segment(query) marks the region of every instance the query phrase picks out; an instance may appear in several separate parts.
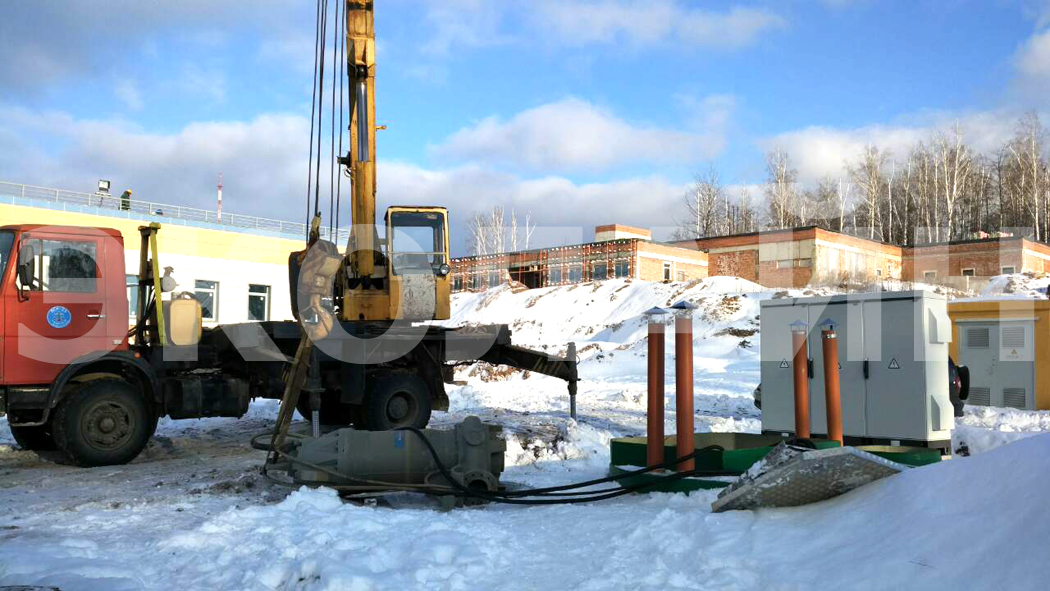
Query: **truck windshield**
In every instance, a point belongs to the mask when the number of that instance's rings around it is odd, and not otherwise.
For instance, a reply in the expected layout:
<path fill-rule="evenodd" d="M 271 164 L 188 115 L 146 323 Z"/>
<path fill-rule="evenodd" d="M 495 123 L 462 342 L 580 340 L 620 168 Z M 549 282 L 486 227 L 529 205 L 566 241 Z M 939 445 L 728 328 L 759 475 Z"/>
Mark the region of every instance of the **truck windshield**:
<path fill-rule="evenodd" d="M 14 232 L 9 230 L 0 230 L 0 273 L 5 272 L 8 262 L 11 257 L 11 253 L 14 241 Z"/>
<path fill-rule="evenodd" d="M 444 215 L 434 212 L 396 212 L 391 214 L 391 249 L 394 274 L 430 273 L 446 261 L 446 254 L 444 250 Z"/>

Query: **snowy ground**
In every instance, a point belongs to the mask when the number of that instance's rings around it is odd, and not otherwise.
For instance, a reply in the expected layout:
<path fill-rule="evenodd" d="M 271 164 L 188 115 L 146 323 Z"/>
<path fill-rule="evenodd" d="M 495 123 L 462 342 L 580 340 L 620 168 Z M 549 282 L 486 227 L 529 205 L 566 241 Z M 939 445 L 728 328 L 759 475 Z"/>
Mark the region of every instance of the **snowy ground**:
<path fill-rule="evenodd" d="M 891 478 L 831 501 L 800 509 L 710 514 L 714 493 L 636 495 L 593 505 L 565 507 L 490 506 L 440 513 L 429 499 L 400 494 L 381 506 L 348 505 L 326 490 L 289 491 L 258 477 L 263 454 L 249 449 L 247 438 L 272 426 L 276 403 L 258 400 L 242 420 L 163 421 L 146 454 L 127 466 L 86 470 L 58 465 L 15 448 L 3 418 L 0 423 L 0 585 L 49 584 L 65 589 L 385 589 L 580 588 L 809 589 L 817 585 L 869 589 L 1040 589 L 1050 572 L 1045 556 L 1050 527 L 1035 496 L 1050 485 L 1050 435 L 1032 436 L 1050 430 L 1050 413 L 969 408 L 956 434 L 956 446 L 965 443 L 973 455 Z M 713 278 L 694 284 L 648 284 L 621 280 L 521 292 L 508 288 L 455 296 L 453 323 L 510 322 L 517 343 L 559 352 L 570 339 L 577 342 L 582 358 L 578 424 L 567 418 L 568 399 L 563 382 L 541 376 L 465 368 L 459 377 L 469 385 L 450 388 L 451 412 L 434 414 L 436 425 L 448 425 L 472 413 L 503 425 L 508 435 L 508 467 L 503 480 L 541 486 L 605 475 L 610 437 L 643 433 L 645 404 L 644 310 L 686 299 L 695 303 L 696 430 L 759 431 L 761 421 L 749 395 L 759 379 L 758 301 L 779 295 L 739 279 Z"/>

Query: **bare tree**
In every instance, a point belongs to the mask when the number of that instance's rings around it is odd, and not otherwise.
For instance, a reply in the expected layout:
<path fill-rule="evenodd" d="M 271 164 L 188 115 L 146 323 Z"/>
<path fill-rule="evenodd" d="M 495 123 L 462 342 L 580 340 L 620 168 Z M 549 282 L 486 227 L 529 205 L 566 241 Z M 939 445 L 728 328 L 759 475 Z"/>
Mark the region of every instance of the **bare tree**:
<path fill-rule="evenodd" d="M 766 158 L 767 170 L 767 177 L 765 189 L 765 194 L 768 201 L 770 214 L 770 226 L 777 228 L 785 228 L 795 225 L 797 219 L 794 213 L 797 199 L 797 172 L 791 165 L 787 153 L 778 148 L 768 153 Z"/>
<path fill-rule="evenodd" d="M 713 166 L 709 166 L 705 171 L 696 175 L 692 186 L 684 197 L 687 218 L 679 224 L 679 234 L 691 238 L 700 238 L 721 234 L 724 228 L 725 209 L 728 205 L 727 198 L 717 171 Z"/>
<path fill-rule="evenodd" d="M 856 165 L 849 167 L 850 176 L 861 192 L 863 199 L 861 206 L 862 216 L 866 221 L 868 228 L 867 234 L 869 239 L 875 239 L 876 227 L 879 221 L 881 198 L 885 188 L 885 180 L 883 176 L 883 168 L 889 155 L 873 145 L 867 145 L 864 150 L 859 161 Z M 883 232 L 880 224 L 880 238 Z"/>

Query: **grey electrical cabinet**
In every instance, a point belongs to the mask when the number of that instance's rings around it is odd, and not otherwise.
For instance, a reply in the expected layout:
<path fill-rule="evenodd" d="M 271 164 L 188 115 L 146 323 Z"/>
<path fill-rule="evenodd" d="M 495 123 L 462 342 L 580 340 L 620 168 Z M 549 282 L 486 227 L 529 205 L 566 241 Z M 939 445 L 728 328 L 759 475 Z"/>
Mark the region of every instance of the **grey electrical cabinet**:
<path fill-rule="evenodd" d="M 959 362 L 970 368 L 970 394 L 966 404 L 1035 410 L 1035 347 L 1036 319 L 1032 318 L 1007 318 L 959 320 Z"/>
<path fill-rule="evenodd" d="M 763 432 L 794 433 L 794 413 L 792 323 L 802 323 L 808 332 L 807 371 L 810 394 L 811 433 L 815 436 L 827 434 L 823 356 L 820 333 L 829 323 L 835 327 L 839 347 L 840 379 L 844 437 L 866 440 L 942 444 L 950 440 L 955 421 L 948 388 L 948 349 L 952 333 L 945 297 L 928 291 L 908 291 L 839 295 L 827 297 L 771 299 L 761 303 L 761 368 Z"/>

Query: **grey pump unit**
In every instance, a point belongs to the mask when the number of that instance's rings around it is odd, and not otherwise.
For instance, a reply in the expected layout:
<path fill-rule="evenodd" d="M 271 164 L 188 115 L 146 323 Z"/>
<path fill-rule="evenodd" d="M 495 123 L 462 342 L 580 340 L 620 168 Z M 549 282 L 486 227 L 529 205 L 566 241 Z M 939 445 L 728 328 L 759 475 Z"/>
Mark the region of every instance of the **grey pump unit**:
<path fill-rule="evenodd" d="M 317 438 L 304 439 L 288 453 L 299 461 L 291 461 L 289 472 L 295 482 L 307 484 L 356 485 L 367 487 L 380 483 L 407 485 L 449 486 L 432 454 L 418 434 L 410 431 L 363 431 L 348 428 L 337 430 Z M 501 427 L 482 423 L 478 417 L 470 416 L 452 429 L 424 429 L 423 433 L 452 477 L 462 486 L 481 492 L 496 492 L 499 487 L 499 478 L 504 468 L 505 441 L 501 437 Z M 385 488 L 377 484 L 377 491 Z"/>
<path fill-rule="evenodd" d="M 813 435 L 827 434 L 821 330 L 831 323 L 838 333 L 843 435 L 857 442 L 898 442 L 937 447 L 949 446 L 955 417 L 949 395 L 947 363 L 952 332 L 945 296 L 925 291 L 904 291 L 768 300 L 761 303 L 762 432 L 794 433 L 792 323 L 808 326 L 808 365 L 811 429 Z"/>

